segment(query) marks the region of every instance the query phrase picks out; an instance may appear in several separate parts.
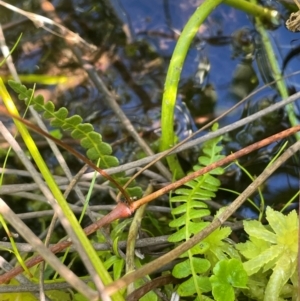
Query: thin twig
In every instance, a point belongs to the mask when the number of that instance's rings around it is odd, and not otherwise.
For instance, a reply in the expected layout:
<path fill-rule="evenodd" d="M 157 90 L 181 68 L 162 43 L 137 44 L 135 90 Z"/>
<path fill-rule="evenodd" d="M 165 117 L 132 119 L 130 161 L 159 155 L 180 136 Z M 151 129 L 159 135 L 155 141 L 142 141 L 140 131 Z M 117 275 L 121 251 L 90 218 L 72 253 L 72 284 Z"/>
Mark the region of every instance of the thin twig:
<path fill-rule="evenodd" d="M 199 145 L 204 142 L 232 131 L 238 128 L 248 124 L 274 111 L 283 107 L 288 104 L 297 100 L 300 98 L 300 92 L 298 92 L 284 100 L 280 101 L 258 112 L 222 128 L 214 132 L 211 132 L 201 137 L 195 139 L 184 144 L 180 143 L 180 146 L 175 145 L 172 149 L 172 151 L 165 151 L 152 156 L 147 157 L 133 162 L 127 163 L 117 167 L 111 168 L 104 170 L 111 175 L 115 173 L 124 171 L 129 168 L 133 168 L 146 165 L 147 164 L 154 161 L 157 157 L 164 157 L 169 154 L 178 153 L 182 151 Z M 193 134 L 190 138 L 198 134 L 198 131 Z M 91 177 L 91 175 L 85 175 L 84 178 Z"/>
<path fill-rule="evenodd" d="M 48 249 L 43 245 L 42 241 L 40 241 L 32 231 L 28 228 L 26 224 L 21 221 L 11 209 L 7 206 L 5 202 L 0 198 L 0 212 L 4 217 L 20 235 L 28 241 L 34 248 L 38 253 L 42 255 L 49 264 L 68 282 L 78 291 L 90 300 L 98 300 L 98 294 L 78 278 L 76 275 L 60 262 L 60 260 Z"/>
<path fill-rule="evenodd" d="M 65 39 L 66 43 L 68 44 L 82 67 L 86 72 L 91 80 L 94 84 L 98 90 L 104 94 L 104 100 L 106 104 L 116 115 L 119 119 L 122 124 L 133 138 L 140 146 L 144 150 L 147 155 L 153 155 L 153 152 L 146 142 L 142 139 L 135 129 L 130 121 L 121 109 L 112 93 L 108 90 L 106 86 L 98 74 L 93 66 L 83 60 L 83 56 L 80 49 L 73 44 L 75 43 L 70 43 L 68 39 Z M 60 24 L 62 27 L 62 22 L 59 17 L 56 13 L 55 8 L 49 1 L 44 0 L 42 7 L 45 12 L 51 19 L 55 20 L 56 24 Z M 156 165 L 159 170 L 169 181 L 173 178 L 170 173 L 167 169 L 162 163 L 158 162 Z"/>
<path fill-rule="evenodd" d="M 13 62 L 12 57 L 13 56 L 9 56 L 9 50 L 6 44 L 4 34 L 3 35 L 1 24 L 0 27 L 0 44 L 3 55 L 6 57 L 6 63 L 15 81 L 21 83 L 16 69 Z M 56 144 L 51 140 L 46 138 L 46 139 L 56 158 L 61 167 L 69 181 L 72 181 L 72 175 L 70 170 L 66 162 L 58 148 Z M 29 109 L 31 113 L 35 119 L 39 127 L 46 132 L 48 131 L 48 130 L 44 123 L 39 115 L 31 105 Z M 85 201 L 84 195 L 76 185 L 75 190 L 77 194 L 82 203 L 83 205 Z M 91 220 L 93 221 L 92 217 L 91 215 Z"/>
<path fill-rule="evenodd" d="M 69 38 L 74 37 L 74 33 L 68 30 L 62 26 L 58 24 L 54 24 L 53 21 L 43 17 L 39 18 L 40 16 L 30 13 L 26 15 L 29 18 L 36 24 L 36 20 L 38 20 L 40 26 L 44 27 L 44 26 L 49 20 L 50 23 L 55 25 L 62 30 L 64 35 L 66 39 Z M 55 154 L 57 159 L 65 173 L 67 177 L 71 182 L 72 176 L 70 171 L 63 157 L 58 149 L 57 145 L 52 141 L 48 139 L 49 144 Z M 83 261 L 86 265 L 92 277 L 95 281 L 97 283 L 101 282 L 100 277 L 95 275 L 96 273 L 92 265 L 88 259 L 84 250 L 78 242 L 77 244 Z M 11 72 L 14 77 L 16 81 L 20 83 L 20 80 L 17 73 L 13 63 L 11 57 L 8 57 L 7 63 Z M 37 121 L 39 126 L 45 131 L 47 131 L 47 129 L 40 117 L 34 109 L 35 108 L 29 107 L 30 111 Z M 47 235 L 46 242 L 50 240 L 50 237 L 55 226 L 56 225 L 57 213 L 54 216 Z M 43 291 L 43 264 L 40 267 L 40 286 L 41 284 L 40 293 L 40 298 L 45 299 Z M 1 27 L 0 30 L 0 37 L 1 47 L 4 53 L 8 51 L 8 49 L 6 46 L 4 37 Z M 77 186 L 75 189 L 83 204 L 84 202 L 84 197 L 82 193 Z M 16 11 L 20 13 L 26 14 L 26 12 L 19 9 L 15 8 Z M 81 38 L 76 35 L 76 41 L 84 42 Z M 72 235 L 75 242 L 76 242 L 76 235 Z M 8 5 L 10 10 L 14 6 L 9 5 Z M 91 214 L 91 219 L 93 222 L 93 218 Z M 5 3 L 0 2 L 3 6 Z M 103 287 L 103 284 L 99 284 L 99 285 Z M 107 297 L 104 293 L 104 297 L 107 298 Z M 91 212 L 88 210 L 89 214 Z M 99 291 L 100 295 L 102 293 Z"/>
<path fill-rule="evenodd" d="M 259 186 L 269 178 L 271 174 L 275 172 L 277 169 L 300 149 L 300 141 L 298 141 L 283 153 L 272 165 L 267 168 L 245 189 L 243 193 L 236 198 L 234 202 L 229 205 L 226 210 L 217 217 L 211 224 L 188 240 L 187 242 L 183 243 L 168 253 L 153 261 L 143 266 L 142 268 L 123 277 L 106 287 L 106 293 L 112 294 L 138 279 L 153 272 L 158 268 L 168 263 L 177 258 L 182 254 L 193 247 L 222 225 L 245 201 L 250 196 L 254 193 Z"/>
<path fill-rule="evenodd" d="M 61 209 L 47 187 L 38 174 L 30 161 L 26 156 L 4 125 L 0 121 L 0 131 L 5 139 L 8 141 L 24 165 L 27 169 L 32 175 L 32 177 L 38 185 L 43 194 L 45 195 L 55 212 L 59 217 L 63 226 L 75 245 L 86 267 L 89 271 L 91 275 L 95 274 L 94 269 L 90 261 L 86 255 L 85 251 L 73 230 L 70 226 L 67 220 L 64 216 Z M 100 280 L 97 280 L 98 284 Z M 101 278 L 98 276 L 99 279 Z"/>
<path fill-rule="evenodd" d="M 177 181 L 145 197 L 131 204 L 131 210 L 135 211 L 135 208 L 139 208 L 142 205 L 149 202 L 154 199 L 172 190 L 174 190 L 191 180 L 216 168 L 230 163 L 252 152 L 257 149 L 259 149 L 275 141 L 280 140 L 291 135 L 296 133 L 296 132 L 300 131 L 300 125 L 298 125 L 271 136 L 248 146 L 236 152 L 231 154 L 224 158 L 210 165 L 192 173 Z"/>
<path fill-rule="evenodd" d="M 0 286 L 0 294 L 8 293 L 12 293 L 33 292 L 38 292 L 39 288 L 38 284 L 34 284 L 28 283 L 30 284 L 14 285 L 10 285 Z M 54 290 L 65 290 L 72 287 L 69 283 L 65 282 L 59 282 L 57 283 L 45 283 L 44 286 L 45 291 Z M 91 280 L 90 278 L 87 278 L 83 279 L 83 282 L 90 282 Z M 39 298 L 38 294 L 36 294 L 37 300 L 39 300 Z"/>
<path fill-rule="evenodd" d="M 64 26 L 48 18 L 32 13 L 25 11 L 12 5 L 0 0 L 0 4 L 8 9 L 18 13 L 24 16 L 29 19 L 34 23 L 37 28 L 41 27 L 45 30 L 55 35 L 68 40 L 70 42 L 76 44 L 82 44 L 87 47 L 93 51 L 97 50 L 95 49 L 97 48 L 93 45 L 88 43 L 77 34 L 68 29 Z M 53 26 L 56 30 L 56 32 L 49 28 L 49 25 Z"/>
<path fill-rule="evenodd" d="M 12 195 L 16 195 L 19 193 L 25 193 L 28 191 L 35 191 L 38 189 L 38 185 L 34 183 L 22 184 L 17 183 L 19 184 L 14 184 L 2 185 L 0 188 L 0 194 L 5 195 L 3 194 Z M 56 182 L 61 189 L 62 190 L 67 189 L 68 185 L 65 184 L 69 183 L 68 179 L 61 177 L 63 178 L 59 178 Z M 113 188 L 106 185 L 103 185 L 95 184 L 94 188 L 95 190 L 106 191 L 113 189 Z M 81 181 L 76 184 L 81 187 L 81 189 L 87 190 L 90 186 L 90 182 L 82 181 Z M 40 198 L 37 194 L 38 200 L 43 201 L 47 201 L 46 199 L 41 196 Z M 0 171 L 1 173 L 1 168 Z"/>
<path fill-rule="evenodd" d="M 147 205 L 146 203 L 145 205 L 141 206 L 136 212 L 130 226 L 128 233 L 127 243 L 126 256 L 126 273 L 129 273 L 135 270 L 136 268 L 134 261 L 135 259 L 135 248 L 139 229 L 140 231 L 141 224 Z M 145 192 L 143 196 L 148 195 L 152 193 L 154 188 L 150 185 L 148 185 L 148 187 Z M 127 288 L 127 295 L 134 291 L 135 287 L 133 285 L 129 285 Z"/>
<path fill-rule="evenodd" d="M 173 245 L 172 243 L 168 242 L 168 235 L 162 235 L 164 236 L 153 237 L 138 239 L 136 241 L 135 247 L 138 248 L 144 248 L 156 246 L 169 246 Z M 30 252 L 34 252 L 34 249 L 30 244 L 26 243 L 16 243 L 16 247 L 17 246 L 19 251 L 28 253 Z M 95 250 L 100 251 L 106 251 L 111 250 L 111 246 L 107 243 L 93 243 L 93 246 Z M 8 250 L 12 250 L 12 245 L 8 242 L 6 242 L 0 241 L 0 247 Z M 118 246 L 121 250 L 125 250 L 127 245 L 127 241 L 120 241 L 119 243 L 118 241 Z M 70 246 L 69 250 L 70 254 L 78 251 L 73 247 L 75 246 Z M 230 226 L 234 226 L 233 223 L 229 223 L 226 225 Z M 56 245 L 52 244 L 48 247 L 51 248 L 55 246 Z"/>
<path fill-rule="evenodd" d="M 277 140 L 285 138 L 300 130 L 300 125 L 281 132 L 249 146 L 218 161 L 187 176 L 182 179 L 143 198 L 133 203 L 129 207 L 122 202 L 118 203 L 114 210 L 113 210 L 101 219 L 94 223 L 84 229 L 87 236 L 104 226 L 119 218 L 125 218 L 129 216 L 138 208 L 144 204 L 149 202 L 158 197 L 182 185 L 191 180 L 216 168 L 239 158 L 255 150 L 265 146 Z M 16 268 L 0 277 L 0 284 L 7 281 L 22 271 L 22 267 L 16 267 Z M 50 249 L 54 254 L 70 246 L 73 243 L 69 241 L 62 241 L 55 245 Z M 31 267 L 37 264 L 43 260 L 41 256 L 37 256 L 32 258 L 26 262 L 26 266 Z"/>
<path fill-rule="evenodd" d="M 36 293 L 39 291 L 40 287 L 40 285 L 36 285 L 32 283 L 29 279 L 24 276 L 24 275 L 21 274 L 16 276 L 16 280 L 22 285 L 19 285 L 24 287 L 31 286 L 36 286 L 36 290 L 31 292 L 37 299 L 39 299 L 39 293 Z M 13 266 L 9 263 L 1 256 L 0 259 L 0 265 L 2 270 L 7 271 L 13 269 Z M 45 301 L 52 301 L 47 297 L 46 297 Z M 12 288 L 17 287 L 15 286 L 9 286 Z M 0 288 L 0 293 L 1 291 L 1 286 Z M 4 286 L 7 287 L 8 287 L 8 285 Z M 14 290 L 13 292 L 15 292 Z M 28 292 L 27 290 L 26 292 Z"/>
<path fill-rule="evenodd" d="M 270 106 L 256 113 L 238 121 L 230 125 L 224 127 L 214 132 L 210 132 L 210 133 L 202 137 L 193 140 L 175 149 L 170 153 L 177 153 L 186 149 L 193 147 L 202 143 L 209 140 L 224 134 L 233 130 L 247 124 L 272 112 L 275 110 L 285 106 L 287 104 L 295 101 L 300 98 L 300 91 L 284 100 Z M 111 168 L 104 170 L 100 170 L 92 163 L 92 167 L 99 171 L 99 173 L 104 172 L 111 175 L 116 173 L 125 171 L 129 169 L 138 167 L 146 164 L 155 160 L 159 156 L 167 155 L 170 151 L 166 151 L 152 156 L 147 157 L 143 159 L 128 163 L 117 167 Z M 26 120 L 20 120 L 27 123 L 25 124 L 32 129 L 35 130 L 36 127 Z M 80 159 L 85 160 L 85 164 L 90 161 L 75 151 L 76 155 L 80 156 Z M 47 135 L 48 139 L 55 139 L 42 131 L 38 131 L 42 135 Z M 83 176 L 83 179 L 90 179 L 92 174 L 87 174 Z M 66 147 L 60 141 L 56 141 L 57 139 L 54 141 L 63 147 Z M 0 108 L 0 113 L 7 114 L 7 111 Z"/>

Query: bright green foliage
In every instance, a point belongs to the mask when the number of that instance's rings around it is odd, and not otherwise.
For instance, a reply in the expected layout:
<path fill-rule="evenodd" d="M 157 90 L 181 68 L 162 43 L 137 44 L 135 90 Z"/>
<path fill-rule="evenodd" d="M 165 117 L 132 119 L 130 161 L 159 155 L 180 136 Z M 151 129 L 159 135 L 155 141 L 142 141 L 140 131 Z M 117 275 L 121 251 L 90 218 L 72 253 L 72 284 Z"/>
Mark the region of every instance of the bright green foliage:
<path fill-rule="evenodd" d="M 99 168 L 108 168 L 118 166 L 119 162 L 117 158 L 111 155 L 112 150 L 110 145 L 102 141 L 102 137 L 99 133 L 95 132 L 93 126 L 88 123 L 82 123 L 82 118 L 78 115 L 74 115 L 68 118 L 68 111 L 65 107 L 59 108 L 56 112 L 54 103 L 50 101 L 45 103 L 44 99 L 41 95 L 33 96 L 33 90 L 27 88 L 19 83 L 9 80 L 8 83 L 13 90 L 17 93 L 20 100 L 24 100 L 27 105 L 33 105 L 34 109 L 39 112 L 43 112 L 43 118 L 51 120 L 50 124 L 54 127 L 60 127 L 61 129 L 71 131 L 71 136 L 75 139 L 79 140 L 82 147 L 86 149 L 86 155 L 91 160 L 96 161 L 100 160 Z M 127 189 L 130 195 L 139 197 L 143 191 L 138 187 L 131 187 L 135 184 L 132 183 L 130 188 Z M 115 179 L 120 180 L 124 183 L 127 182 L 128 178 L 124 178 L 124 174 L 119 174 Z"/>
<path fill-rule="evenodd" d="M 256 279 L 256 275 L 267 275 L 268 281 L 260 300 L 280 300 L 281 294 L 288 289 L 290 285 L 286 283 L 290 280 L 293 282 L 296 273 L 298 245 L 298 219 L 297 214 L 294 210 L 286 216 L 268 207 L 266 211 L 266 218 L 270 226 L 265 226 L 257 221 L 244 221 L 244 228 L 249 236 L 249 240 L 245 243 L 241 243 L 236 246 L 240 253 L 248 259 L 244 264 L 244 268 L 249 276 L 253 275 L 253 279 Z M 249 282 L 250 290 L 255 291 L 255 283 L 252 289 Z M 294 293 L 290 290 L 290 297 Z M 284 298 L 289 297 L 285 295 Z"/>
<path fill-rule="evenodd" d="M 33 301 L 37 301 L 37 297 L 36 299 L 31 293 L 19 292 L 21 293 L 6 293 L 0 294 L 0 301 L 13 301 L 20 300 Z"/>
<path fill-rule="evenodd" d="M 195 296 L 197 301 L 206 297 L 201 294 L 212 291 L 208 275 L 211 269 L 219 260 L 228 258 L 226 254 L 230 256 L 238 257 L 236 252 L 229 244 L 222 241 L 222 239 L 227 238 L 231 231 L 228 227 L 217 230 L 199 244 L 192 248 L 181 256 L 186 259 L 174 267 L 172 274 L 178 278 L 184 278 L 189 277 L 187 280 L 180 284 L 177 291 L 180 296 Z M 170 222 L 169 226 L 178 230 L 169 237 L 169 242 L 179 242 L 186 241 L 195 234 L 199 232 L 206 227 L 209 223 L 202 220 L 203 217 L 210 214 L 207 205 L 201 200 L 209 200 L 215 196 L 215 193 L 220 185 L 220 181 L 213 175 L 219 175 L 223 173 L 223 168 L 218 168 L 187 183 L 184 188 L 177 189 L 174 196 L 169 200 L 177 206 L 171 210 L 176 219 Z M 218 137 L 206 142 L 203 146 L 203 155 L 199 157 L 199 165 L 194 166 L 194 170 L 198 170 L 224 157 L 220 154 L 222 147 L 218 145 L 223 137 Z"/>
<path fill-rule="evenodd" d="M 224 241 L 231 233 L 231 229 L 228 227 L 223 227 L 217 229 L 201 242 L 202 245 L 206 245 L 207 250 L 204 252 L 205 256 L 210 262 L 212 266 L 216 266 L 214 265 L 221 260 L 227 259 L 230 258 L 235 258 L 240 260 L 240 257 L 233 245 L 225 241 Z"/>
<path fill-rule="evenodd" d="M 213 270 L 214 274 L 210 277 L 210 281 L 212 286 L 212 292 L 214 297 L 216 301 L 235 301 L 235 296 L 234 287 L 239 288 L 247 288 L 246 283 L 247 285 L 248 278 L 247 274 L 243 267 L 242 261 L 235 259 L 230 259 L 228 260 L 222 260 L 217 263 Z"/>
<path fill-rule="evenodd" d="M 82 118 L 78 115 L 68 117 L 68 110 L 63 107 L 56 111 L 53 102 L 49 101 L 45 103 L 43 97 L 40 95 L 33 97 L 33 89 L 27 89 L 25 86 L 10 80 L 9 84 L 18 94 L 19 99 L 24 100 L 27 105 L 33 105 L 34 109 L 39 112 L 44 112 L 42 116 L 46 119 L 51 119 L 50 125 L 57 127 L 61 127 L 62 129 L 71 131 L 71 136 L 75 139 L 81 140 L 81 145 L 87 149 L 87 154 L 90 159 L 93 160 L 101 159 L 100 166 L 102 168 L 112 167 L 111 162 L 108 166 L 106 159 L 108 159 L 112 151 L 110 145 L 103 142 L 100 134 L 95 132 L 91 124 L 82 124 Z M 118 162 L 115 157 L 114 166 L 118 165 Z"/>
<path fill-rule="evenodd" d="M 60 301 L 62 300 L 67 301 L 71 301 L 73 300 L 72 295 L 71 293 L 66 290 L 67 291 L 61 290 L 52 290 L 54 291 L 49 291 L 45 294 L 53 301 Z M 28 301 L 25 298 L 21 300 Z"/>

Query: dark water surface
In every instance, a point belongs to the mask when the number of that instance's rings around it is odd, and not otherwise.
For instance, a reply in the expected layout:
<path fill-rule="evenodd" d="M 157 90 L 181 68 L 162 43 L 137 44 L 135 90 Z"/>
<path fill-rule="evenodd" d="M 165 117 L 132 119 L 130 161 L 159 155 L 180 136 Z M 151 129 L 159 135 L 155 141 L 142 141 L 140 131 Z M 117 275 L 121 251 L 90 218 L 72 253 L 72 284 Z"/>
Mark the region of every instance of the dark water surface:
<path fill-rule="evenodd" d="M 155 0 L 149 1 L 121 0 L 83 1 L 60 0 L 52 2 L 65 25 L 98 48 L 97 53 L 87 53 L 86 57 L 96 68 L 109 89 L 118 97 L 119 104 L 135 126 L 155 148 L 155 142 L 159 136 L 160 108 L 165 78 L 169 62 L 180 32 L 190 16 L 201 1 L 192 0 L 170 1 Z M 272 80 L 267 65 L 262 63 L 265 55 L 253 23 L 253 18 L 244 13 L 225 5 L 220 5 L 209 17 L 200 28 L 187 56 L 180 80 L 175 125 L 179 138 L 183 139 L 196 129 L 228 109 L 257 88 Z M 81 69 L 62 39 L 35 27 L 28 21 L 18 24 L 13 23 L 23 19 L 20 15 L 1 8 L 0 16 L 8 46 L 12 47 L 22 31 L 23 37 L 13 56 L 19 74 L 36 74 L 67 75 L 70 79 L 67 83 L 49 86 L 38 84 L 40 92 L 60 106 L 66 106 L 72 114 L 80 114 L 86 121 L 91 122 L 107 142 L 116 144 L 113 151 L 121 163 L 136 159 L 139 151 L 138 146 L 130 139 L 118 120 L 104 104 L 103 97 L 85 76 Z M 289 126 L 285 111 L 273 113 L 268 119 L 259 120 L 226 137 L 226 153 L 239 149 Z M 284 166 L 268 182 L 264 188 L 266 203 L 271 204 L 284 204 L 299 189 L 298 170 L 298 162 L 294 158 Z M 283 24 L 290 12 L 278 1 L 264 1 L 280 9 L 283 17 L 282 25 L 269 31 L 280 66 L 292 48 L 300 44 L 300 34 L 288 32 Z M 244 105 L 220 121 L 220 127 L 229 124 L 281 99 L 275 87 L 269 87 L 254 96 Z M 253 175 L 258 175 L 276 151 L 277 143 L 240 160 Z M 250 182 L 237 168 L 233 170 L 232 175 L 224 179 L 224 186 L 240 191 Z M 44 15 L 38 4 L 33 1 L 11 1 L 11 3 L 25 10 Z M 299 57 L 292 57 L 283 73 L 287 74 L 299 70 Z M 288 85 L 293 93 L 299 89 L 300 75 L 289 78 Z M 223 193 L 218 196 L 220 202 L 227 202 L 233 199 L 232 195 Z M 242 213 L 246 216 L 252 215 L 246 207 Z M 1 75 L 9 73 L 3 68 Z M 187 164 L 194 163 L 186 157 Z"/>

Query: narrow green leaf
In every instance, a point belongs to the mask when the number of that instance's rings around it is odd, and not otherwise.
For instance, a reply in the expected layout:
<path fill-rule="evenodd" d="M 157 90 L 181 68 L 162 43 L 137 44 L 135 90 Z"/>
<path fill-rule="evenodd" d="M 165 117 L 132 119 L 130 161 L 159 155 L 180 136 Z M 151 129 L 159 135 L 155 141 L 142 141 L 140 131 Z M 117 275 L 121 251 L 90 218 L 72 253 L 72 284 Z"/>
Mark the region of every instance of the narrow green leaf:
<path fill-rule="evenodd" d="M 206 174 L 205 177 L 205 185 L 209 184 L 213 186 L 211 187 L 217 187 L 221 185 L 221 184 L 220 180 L 214 177 L 209 174 Z"/>
<path fill-rule="evenodd" d="M 115 255 L 108 257 L 108 259 L 104 262 L 104 266 L 106 270 L 109 270 L 119 259 L 119 257 Z"/>
<path fill-rule="evenodd" d="M 210 210 L 205 210 L 201 209 L 203 210 L 195 209 L 190 209 L 189 217 L 191 221 L 192 220 L 198 219 L 203 217 L 211 215 L 210 214 Z"/>
<path fill-rule="evenodd" d="M 211 191 L 205 190 L 204 186 L 202 190 L 202 188 L 197 189 L 197 191 L 195 191 L 195 197 L 194 195 L 193 199 L 198 198 L 200 200 L 205 200 L 210 199 L 215 197 L 215 193 Z"/>
<path fill-rule="evenodd" d="M 174 220 L 172 220 L 169 224 L 170 227 L 177 228 L 182 226 L 186 224 L 186 219 L 185 215 L 183 215 L 179 217 Z"/>
<path fill-rule="evenodd" d="M 185 203 L 180 205 L 179 206 L 174 208 L 173 210 L 172 208 L 172 214 L 176 215 L 180 214 L 185 213 L 187 208 L 187 204 Z M 172 200 L 175 201 L 176 203 L 176 200 Z"/>
<path fill-rule="evenodd" d="M 267 263 L 272 262 L 276 259 L 282 254 L 284 248 L 274 245 L 262 253 L 256 257 L 255 257 L 244 263 L 244 267 L 247 272 L 248 276 L 258 272 L 263 266 L 269 264 Z"/>
<path fill-rule="evenodd" d="M 117 258 L 119 259 L 115 261 L 113 267 L 113 279 L 116 280 L 120 279 L 123 274 L 124 271 L 125 261 L 123 258 Z"/>
<path fill-rule="evenodd" d="M 277 239 L 275 233 L 272 232 L 268 230 L 258 221 L 252 220 L 254 221 L 245 221 L 243 222 L 244 226 L 244 230 L 252 237 L 255 237 L 262 240 L 267 241 L 271 243 L 276 243 Z"/>

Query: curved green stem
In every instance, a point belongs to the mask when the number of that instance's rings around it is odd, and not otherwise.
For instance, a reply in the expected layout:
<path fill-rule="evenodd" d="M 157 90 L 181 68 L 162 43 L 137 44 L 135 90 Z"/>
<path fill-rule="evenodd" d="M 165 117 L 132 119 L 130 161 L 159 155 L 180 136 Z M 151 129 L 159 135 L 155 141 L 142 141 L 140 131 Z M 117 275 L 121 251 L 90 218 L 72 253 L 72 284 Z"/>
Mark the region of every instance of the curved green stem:
<path fill-rule="evenodd" d="M 163 95 L 161 123 L 162 131 L 161 143 L 160 147 L 161 151 L 168 149 L 174 145 L 175 141 L 175 136 L 173 128 L 175 102 L 176 104 L 176 98 L 181 71 L 190 45 L 199 27 L 213 10 L 217 6 L 223 1 L 221 0 L 205 0 L 196 10 L 192 16 L 191 16 L 183 30 L 177 43 L 172 56 L 168 70 L 165 83 L 165 90 Z M 184 175 L 176 156 L 172 155 L 167 158 L 169 167 L 173 174 L 177 178 L 183 177 Z"/>
<path fill-rule="evenodd" d="M 269 9 L 256 4 L 257 3 L 253 3 L 243 0 L 224 0 L 224 3 L 230 6 L 245 12 L 254 16 L 255 17 L 271 22 L 274 25 L 279 25 L 280 19 L 280 15 L 278 11 Z"/>
<path fill-rule="evenodd" d="M 286 99 L 289 95 L 288 89 L 286 83 L 282 77 L 281 70 L 275 55 L 272 44 L 270 40 L 269 35 L 267 31 L 264 27 L 263 24 L 259 18 L 255 18 L 255 26 L 261 37 L 263 45 L 265 49 L 268 61 L 269 61 L 271 71 L 275 80 L 276 80 L 276 85 L 279 92 L 282 98 L 282 99 Z M 289 120 L 292 126 L 298 125 L 299 123 L 295 114 L 294 104 L 292 103 L 286 106 L 286 111 L 288 115 Z M 298 131 L 295 135 L 297 140 L 300 140 L 300 135 Z M 256 0 L 251 0 L 254 1 Z"/>
<path fill-rule="evenodd" d="M 200 26 L 211 12 L 223 1 L 221 0 L 205 0 L 196 10 L 187 23 L 182 32 L 174 50 L 167 73 L 165 84 L 165 90 L 163 95 L 161 123 L 162 131 L 160 150 L 163 151 L 172 147 L 175 143 L 175 136 L 173 128 L 174 116 L 174 111 L 179 81 L 182 68 L 190 45 Z M 244 0 L 225 0 L 224 3 L 253 15 L 269 21 L 274 24 L 278 24 L 278 18 L 279 14 L 276 10 L 271 10 Z M 176 179 L 185 176 L 178 161 L 176 155 L 172 155 L 167 158 L 169 167 Z"/>

